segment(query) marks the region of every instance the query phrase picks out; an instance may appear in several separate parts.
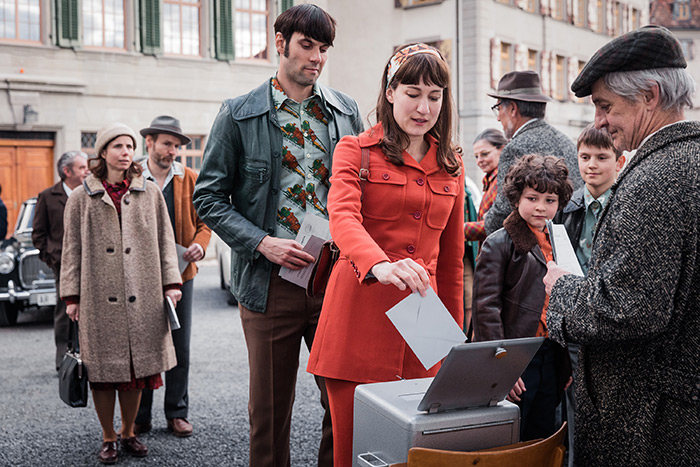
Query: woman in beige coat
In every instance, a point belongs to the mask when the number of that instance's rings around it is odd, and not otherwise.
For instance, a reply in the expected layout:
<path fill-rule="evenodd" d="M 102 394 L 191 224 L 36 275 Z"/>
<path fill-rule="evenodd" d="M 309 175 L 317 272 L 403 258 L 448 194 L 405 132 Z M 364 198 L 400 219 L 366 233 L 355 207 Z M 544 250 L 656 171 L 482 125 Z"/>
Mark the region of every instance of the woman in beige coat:
<path fill-rule="evenodd" d="M 100 463 L 113 464 L 118 459 L 117 434 L 113 425 L 115 393 L 119 395 L 122 423 L 120 432 L 122 449 L 135 457 L 146 457 L 148 450 L 134 435 L 133 427 L 143 388 L 154 389 L 162 385 L 160 373 L 173 367 L 176 363 L 167 314 L 164 310 L 164 295 L 177 302 L 180 297 L 181 277 L 178 270 L 174 238 L 165 202 L 158 187 L 141 176 L 141 167 L 133 162 L 136 136 L 133 130 L 121 124 L 112 124 L 98 132 L 96 143 L 97 158 L 90 163 L 92 173 L 70 196 L 66 206 L 60 289 L 68 305 L 67 312 L 71 319 L 80 322 L 80 340 L 82 357 L 86 365 L 96 411 L 103 431 L 103 443 L 99 455 Z"/>

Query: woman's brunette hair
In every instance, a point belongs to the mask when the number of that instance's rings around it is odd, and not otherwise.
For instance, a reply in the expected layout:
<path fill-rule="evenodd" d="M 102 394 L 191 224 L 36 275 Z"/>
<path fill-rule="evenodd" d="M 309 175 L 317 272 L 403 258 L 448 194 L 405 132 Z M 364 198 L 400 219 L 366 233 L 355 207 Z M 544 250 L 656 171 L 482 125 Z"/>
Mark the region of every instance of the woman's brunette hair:
<path fill-rule="evenodd" d="M 130 136 L 128 135 L 117 135 L 106 143 L 100 153 L 96 155 L 96 157 L 90 159 L 88 163 L 89 170 L 94 176 L 100 180 L 105 180 L 108 172 L 106 162 L 103 156 L 106 152 L 112 142 L 120 136 Z M 135 177 L 141 174 L 143 170 L 141 165 L 132 160 L 130 167 L 125 172 L 125 177 L 131 181 Z M 135 140 L 134 142 L 134 148 L 135 146 Z"/>
<path fill-rule="evenodd" d="M 450 72 L 446 62 L 432 53 L 417 53 L 406 58 L 388 83 L 387 75 L 391 62 L 391 58 L 383 69 L 381 90 L 377 103 L 376 113 L 377 121 L 383 125 L 384 136 L 379 145 L 389 160 L 396 165 L 404 165 L 402 151 L 408 147 L 410 142 L 408 136 L 399 126 L 393 116 L 393 105 L 387 100 L 386 91 L 390 88 L 395 90 L 399 84 L 417 85 L 422 82 L 427 85 L 437 85 L 443 89 L 442 106 L 436 123 L 427 133 L 438 140 L 437 155 L 438 165 L 451 175 L 455 176 L 459 175 L 461 166 L 460 160 L 461 148 L 452 144 L 453 123 L 452 118 L 454 106 L 451 91 Z M 401 50 L 413 44 L 408 44 L 397 49 Z"/>

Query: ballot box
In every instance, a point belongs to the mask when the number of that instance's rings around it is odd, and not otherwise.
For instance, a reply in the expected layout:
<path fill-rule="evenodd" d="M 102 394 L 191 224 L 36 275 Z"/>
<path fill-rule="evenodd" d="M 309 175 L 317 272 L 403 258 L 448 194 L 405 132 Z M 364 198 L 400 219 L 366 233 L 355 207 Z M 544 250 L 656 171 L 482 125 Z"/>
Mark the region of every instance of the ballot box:
<path fill-rule="evenodd" d="M 406 462 L 408 450 L 412 447 L 421 447 L 450 450 L 467 451 L 483 449 L 519 442 L 520 415 L 518 406 L 509 402 L 505 398 L 540 346 L 545 338 L 528 338 L 463 344 L 453 347 L 435 378 L 429 378 L 358 385 L 355 391 L 354 404 L 353 464 L 360 467 L 384 467 L 393 463 Z"/>

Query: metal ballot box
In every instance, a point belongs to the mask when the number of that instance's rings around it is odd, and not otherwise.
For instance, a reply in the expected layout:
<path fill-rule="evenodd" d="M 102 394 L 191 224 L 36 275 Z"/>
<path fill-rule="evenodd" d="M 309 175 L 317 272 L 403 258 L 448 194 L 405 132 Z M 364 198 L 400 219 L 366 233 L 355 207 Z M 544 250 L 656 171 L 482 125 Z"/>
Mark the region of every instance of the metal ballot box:
<path fill-rule="evenodd" d="M 519 442 L 520 422 L 519 408 L 504 399 L 541 345 L 543 337 L 462 344 L 453 347 L 435 378 L 429 378 L 358 385 L 355 391 L 354 407 L 353 462 L 356 467 L 384 467 L 394 463 L 406 462 L 408 451 L 412 446 L 461 451 L 479 450 Z"/>

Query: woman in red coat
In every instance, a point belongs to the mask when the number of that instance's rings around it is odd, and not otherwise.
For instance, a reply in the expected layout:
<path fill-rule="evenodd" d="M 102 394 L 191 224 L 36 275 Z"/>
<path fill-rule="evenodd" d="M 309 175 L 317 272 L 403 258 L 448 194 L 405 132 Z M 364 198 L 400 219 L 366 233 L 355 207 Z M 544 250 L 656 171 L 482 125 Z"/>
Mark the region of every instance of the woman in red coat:
<path fill-rule="evenodd" d="M 331 233 L 342 254 L 331 275 L 307 368 L 309 372 L 326 378 L 334 436 L 335 467 L 352 465 L 353 411 L 354 390 L 357 384 L 434 376 L 439 364 L 426 371 L 384 313 L 414 291 L 424 295 L 429 286 L 434 289 L 457 323 L 461 323 L 463 314 L 462 281 L 464 181 L 460 151 L 452 145 L 452 103 L 448 66 L 437 50 L 424 44 L 413 44 L 400 49 L 385 66 L 376 112 L 378 124 L 357 137 L 347 135 L 338 144 L 333 155 L 332 177 L 328 205 Z M 369 148 L 369 173 L 365 182 L 359 181 L 363 148 Z"/>

